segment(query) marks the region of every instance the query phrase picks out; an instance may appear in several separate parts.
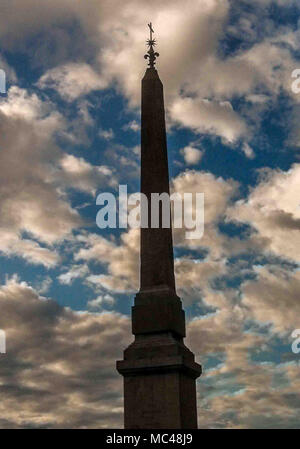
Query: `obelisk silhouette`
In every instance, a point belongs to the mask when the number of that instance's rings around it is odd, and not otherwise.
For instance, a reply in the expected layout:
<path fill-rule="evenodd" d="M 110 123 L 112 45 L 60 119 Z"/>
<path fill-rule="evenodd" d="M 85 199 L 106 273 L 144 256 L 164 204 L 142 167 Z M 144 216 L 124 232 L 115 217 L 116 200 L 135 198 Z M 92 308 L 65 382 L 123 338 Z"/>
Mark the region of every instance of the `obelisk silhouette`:
<path fill-rule="evenodd" d="M 132 331 L 136 339 L 124 352 L 124 361 L 117 361 L 117 370 L 124 376 L 124 420 L 125 428 L 132 429 L 186 429 L 197 428 L 196 387 L 195 379 L 201 375 L 201 366 L 194 361 L 194 354 L 182 343 L 185 336 L 185 317 L 180 298 L 176 295 L 171 225 L 168 229 L 162 226 L 162 211 L 159 212 L 160 220 L 158 229 L 151 226 L 151 193 L 169 194 L 169 182 L 163 89 L 162 83 L 154 66 L 158 54 L 154 50 L 155 41 L 152 37 L 152 25 L 149 24 L 150 32 L 149 49 L 145 58 L 149 58 L 149 66 L 142 81 L 141 159 L 141 192 L 148 197 L 149 228 L 141 228 L 141 244 L 140 289 L 135 298 L 135 303 L 132 309 Z"/>

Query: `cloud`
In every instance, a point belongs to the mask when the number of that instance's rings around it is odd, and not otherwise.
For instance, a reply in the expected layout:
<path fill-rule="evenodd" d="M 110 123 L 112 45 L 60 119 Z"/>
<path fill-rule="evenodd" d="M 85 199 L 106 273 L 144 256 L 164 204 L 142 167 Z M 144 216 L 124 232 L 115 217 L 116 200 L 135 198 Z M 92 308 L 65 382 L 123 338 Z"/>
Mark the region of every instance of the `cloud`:
<path fill-rule="evenodd" d="M 107 130 L 101 129 L 99 131 L 99 136 L 106 140 L 110 140 L 114 138 L 114 133 L 112 129 L 111 128 Z"/>
<path fill-rule="evenodd" d="M 300 248 L 299 231 L 300 219 L 299 196 L 300 198 L 299 184 L 300 164 L 294 164 L 291 169 L 285 172 L 280 170 L 267 170 L 262 178 L 260 183 L 254 188 L 247 199 L 237 202 L 232 208 L 227 211 L 227 215 L 230 220 L 247 223 L 251 225 L 256 231 L 256 235 L 253 233 L 253 240 L 260 239 L 266 250 L 274 253 L 279 256 L 295 260 L 299 260 Z"/>
<path fill-rule="evenodd" d="M 97 260 L 106 266 L 108 274 L 94 275 L 87 276 L 87 281 L 113 292 L 131 292 L 137 290 L 138 286 L 139 243 L 139 229 L 131 229 L 126 233 L 121 234 L 120 244 L 116 244 L 112 239 L 107 239 L 101 236 L 94 234 L 84 235 L 77 237 L 85 245 L 75 255 L 75 260 L 85 260 L 83 261 Z"/>
<path fill-rule="evenodd" d="M 178 98 L 172 105 L 170 109 L 171 118 L 177 123 L 183 126 L 188 127 L 195 131 L 197 133 L 206 133 L 221 136 L 227 143 L 232 143 L 246 134 L 247 128 L 245 123 L 233 109 L 229 102 L 213 102 L 208 100 L 187 98 Z"/>
<path fill-rule="evenodd" d="M 17 233 L 12 230 L 7 230 L 2 228 L 0 231 L 2 239 L 0 249 L 3 255 L 10 257 L 10 256 L 15 255 L 24 258 L 27 262 L 38 265 L 40 264 L 46 266 L 44 267 L 50 268 L 58 264 L 60 260 L 60 255 L 56 250 L 41 246 L 40 244 L 32 240 L 20 237 Z"/>
<path fill-rule="evenodd" d="M 263 14 L 261 16 L 273 36 L 255 43 L 254 47 L 225 58 L 220 57 L 218 43 L 228 29 L 232 31 L 234 27 L 245 34 L 245 27 L 239 30 L 239 25 L 228 23 L 233 2 L 225 0 L 189 0 L 187 9 L 183 16 L 179 0 L 165 1 L 163 5 L 157 0 L 150 5 L 144 0 L 132 0 L 125 4 L 118 0 L 113 5 L 107 0 L 87 0 L 84 5 L 64 0 L 45 0 L 42 6 L 30 0 L 26 8 L 21 0 L 16 0 L 15 9 L 16 13 L 12 17 L 5 8 L 1 17 L 1 36 L 5 46 L 21 45 L 26 39 L 46 28 L 50 38 L 54 39 L 50 32 L 55 24 L 68 24 L 73 20 L 77 20 L 86 37 L 83 44 L 86 51 L 80 54 L 90 56 L 91 46 L 101 68 L 101 79 L 108 80 L 117 79 L 121 87 L 128 96 L 137 95 L 140 76 L 146 66 L 141 55 L 144 51 L 145 27 L 145 17 L 151 15 L 162 56 L 159 61 L 160 73 L 167 84 L 169 92 L 179 92 L 181 87 L 196 88 L 202 96 L 205 91 L 210 96 L 212 91 L 219 94 L 230 96 L 235 92 L 245 93 L 262 81 L 261 76 L 264 72 L 267 76 L 263 81 L 281 81 L 281 70 L 289 71 L 283 67 L 278 71 L 273 62 L 275 57 L 281 61 L 284 54 L 290 62 L 292 59 L 288 49 L 281 48 L 276 44 L 287 35 L 295 35 L 297 31 L 288 33 L 286 28 L 277 27 L 270 18 Z M 97 71 L 86 62 L 68 62 L 54 69 L 54 79 L 69 86 L 68 78 L 69 72 L 74 74 L 74 89 L 83 84 L 80 74 L 81 69 L 87 76 L 86 85 L 98 84 Z M 70 43 L 66 36 L 62 35 L 69 53 L 64 54 L 64 60 L 73 55 L 71 44 L 77 46 L 76 37 Z M 240 22 L 247 23 L 249 16 L 246 8 L 239 8 Z M 264 52 L 266 59 L 264 64 L 260 65 L 260 52 Z M 277 2 L 282 5 L 291 5 L 294 1 L 286 2 Z M 260 5 L 256 5 L 256 11 L 261 11 Z M 78 39 L 82 39 L 82 33 L 77 33 Z M 136 67 L 136 75 L 130 68 Z M 11 29 L 16 30 L 12 35 Z"/>
<path fill-rule="evenodd" d="M 244 142 L 243 147 L 242 145 L 242 150 L 246 156 L 247 158 L 252 159 L 255 157 L 255 154 L 253 150 L 247 142 Z"/>
<path fill-rule="evenodd" d="M 132 121 L 128 123 L 129 124 L 124 125 L 123 129 L 127 131 L 128 130 L 130 130 L 134 132 L 138 132 L 140 129 L 140 124 L 135 120 Z"/>
<path fill-rule="evenodd" d="M 207 290 L 209 287 L 217 277 L 228 274 L 228 270 L 226 266 L 226 259 L 212 260 L 209 256 L 202 260 L 196 255 L 193 257 L 183 257 L 175 259 L 175 267 L 176 285 L 179 296 L 183 299 L 184 305 L 201 304 L 203 297 L 207 294 Z"/>
<path fill-rule="evenodd" d="M 46 293 L 49 289 L 52 284 L 53 281 L 51 277 L 50 276 L 46 276 L 37 282 L 35 286 L 36 291 L 41 295 Z"/>
<path fill-rule="evenodd" d="M 58 279 L 60 283 L 68 285 L 71 285 L 74 280 L 80 278 L 84 277 L 89 273 L 89 269 L 87 265 L 85 264 L 82 265 L 78 264 L 76 265 L 72 265 L 69 269 L 69 270 L 58 276 Z"/>
<path fill-rule="evenodd" d="M 277 268 L 270 269 L 266 268 L 261 268 L 256 270 L 258 275 L 257 280 L 246 282 L 243 287 L 243 303 L 247 308 L 253 318 L 261 322 L 272 324 L 274 332 L 290 332 L 299 326 L 300 307 L 299 300 L 300 276 L 300 271 L 292 272 Z"/>
<path fill-rule="evenodd" d="M 118 179 L 120 183 L 124 184 L 128 184 L 129 181 L 138 179 L 140 175 L 140 146 L 138 145 L 132 147 L 128 147 L 121 144 L 111 143 L 107 148 L 105 154 L 110 164 L 114 166 L 115 169 L 118 174 Z"/>
<path fill-rule="evenodd" d="M 2 211 L 0 220 L 1 238 L 0 249 L 6 254 L 15 253 L 34 263 L 41 263 L 47 266 L 53 265 L 59 260 L 56 252 L 27 237 L 21 237 L 24 232 L 47 245 L 51 244 L 69 234 L 73 228 L 79 226 L 82 222 L 77 212 L 72 209 L 62 194 L 51 181 L 53 162 L 59 155 L 59 150 L 54 141 L 54 134 L 60 131 L 63 125 L 63 121 L 60 115 L 52 109 L 50 104 L 42 101 L 34 94 L 30 95 L 24 90 L 14 87 L 9 90 L 8 99 L 3 99 L 0 105 L 1 123 L 1 145 L 3 149 L 0 155 L 0 172 L 1 176 L 0 189 Z"/>
<path fill-rule="evenodd" d="M 276 98 L 282 89 L 291 97 L 291 70 L 297 66 L 292 50 L 299 41 L 297 31 L 278 26 L 265 11 L 268 1 L 262 7 L 256 3 L 254 12 L 260 15 L 266 36 L 261 36 L 261 31 L 253 23 L 256 15 L 239 6 L 240 21 L 231 21 L 233 4 L 227 0 L 189 0 L 184 15 L 179 0 L 165 1 L 163 5 L 157 0 L 150 5 L 144 0 L 132 0 L 125 5 L 118 0 L 113 4 L 107 0 L 86 0 L 83 5 L 66 0 L 58 1 L 45 0 L 42 7 L 30 0 L 30 15 L 21 0 L 16 0 L 15 9 L 16 13 L 12 16 L 4 9 L 0 24 L 3 47 L 27 49 L 26 41 L 41 32 L 45 32 L 56 50 L 51 52 L 47 45 L 41 46 L 40 40 L 36 40 L 38 51 L 32 50 L 32 58 L 37 58 L 37 62 L 48 69 L 40 79 L 38 86 L 55 88 L 66 100 L 71 101 L 94 90 L 112 87 L 121 92 L 129 99 L 129 105 L 136 109 L 140 103 L 140 80 L 145 69 L 145 63 L 143 59 L 145 32 L 145 17 L 151 15 L 159 42 L 160 57 L 158 64 L 160 75 L 165 85 L 166 106 L 175 122 L 190 128 L 196 132 L 202 132 L 220 136 L 231 143 L 250 134 L 249 125 L 236 108 L 232 111 L 231 104 L 236 97 L 267 95 Z M 220 42 L 228 35 L 244 40 L 249 44 L 232 53 L 227 53 L 220 48 Z M 70 23 L 77 23 L 74 35 L 64 31 L 63 25 L 70 27 Z M 281 7 L 288 6 L 293 2 L 283 4 L 278 1 Z M 78 62 L 79 50 L 82 60 Z"/>
<path fill-rule="evenodd" d="M 175 228 L 173 231 L 175 245 L 185 248 L 206 249 L 209 251 L 212 260 L 221 259 L 228 253 L 227 245 L 232 249 L 233 243 L 223 234 L 218 230 L 218 223 L 222 221 L 228 206 L 232 202 L 238 191 L 238 183 L 231 179 L 225 180 L 221 177 L 217 178 L 211 173 L 193 170 L 186 170 L 172 180 L 171 190 L 178 193 L 183 194 L 187 192 L 191 193 L 195 196 L 196 193 L 204 193 L 204 232 L 201 239 L 197 239 L 189 240 L 185 238 L 186 227 L 181 229 Z M 193 216 L 195 216 L 195 204 L 193 204 Z"/>
<path fill-rule="evenodd" d="M 224 213 L 230 200 L 236 195 L 238 188 L 238 183 L 231 179 L 226 180 L 221 177 L 217 177 L 208 172 L 193 170 L 185 170 L 176 177 L 172 179 L 172 190 L 181 193 L 187 192 L 194 193 L 202 193 L 206 196 L 205 205 L 205 221 L 209 224 L 217 221 Z"/>
<path fill-rule="evenodd" d="M 100 311 L 106 308 L 106 307 L 110 308 L 115 304 L 115 300 L 111 295 L 105 294 L 106 295 L 101 295 L 96 298 L 96 299 L 88 301 L 87 305 L 90 310 L 94 310 L 94 311 L 98 310 Z"/>
<path fill-rule="evenodd" d="M 189 296 L 188 302 L 193 302 L 199 298 L 199 291 L 210 283 L 212 279 L 226 273 L 225 261 L 232 248 L 234 239 L 230 239 L 218 230 L 218 224 L 224 217 L 228 207 L 237 193 L 238 185 L 235 181 L 218 178 L 209 173 L 192 170 L 187 170 L 172 180 L 172 190 L 181 193 L 189 192 L 194 193 L 205 193 L 205 225 L 203 237 L 199 240 L 185 240 L 185 228 L 173 230 L 175 247 L 190 248 L 201 251 L 206 248 L 209 254 L 204 260 L 197 260 L 197 256 L 192 259 L 182 257 L 176 260 L 176 272 L 178 289 Z M 140 245 L 138 229 L 130 229 L 126 232 L 122 233 L 119 242 L 111 237 L 106 237 L 95 234 L 82 234 L 77 237 L 82 246 L 74 255 L 75 261 L 100 261 L 106 270 L 100 274 L 91 273 L 86 277 L 87 281 L 97 288 L 104 289 L 110 292 L 129 293 L 138 290 L 139 276 L 139 257 Z M 235 244 L 239 246 L 238 238 Z"/>
<path fill-rule="evenodd" d="M 38 80 L 38 87 L 41 89 L 49 88 L 57 90 L 64 99 L 68 101 L 73 101 L 79 97 L 85 95 L 94 90 L 101 90 L 107 87 L 105 83 L 92 67 L 84 63 L 70 63 L 55 68 L 48 71 Z"/>
<path fill-rule="evenodd" d="M 122 397 L 122 380 L 115 368 L 115 361 L 122 357 L 122 351 L 130 342 L 130 323 L 127 317 L 112 312 L 101 313 L 75 312 L 60 306 L 53 300 L 40 297 L 35 290 L 15 277 L 0 287 L 0 301 L 1 307 L 0 328 L 6 331 L 7 350 L 0 367 L 1 393 L 1 428 L 112 428 L 121 426 L 123 410 Z M 297 393 L 299 386 L 299 365 L 295 362 L 277 364 L 254 362 L 249 357 L 249 351 L 261 351 L 264 345 L 268 345 L 269 336 L 243 332 L 243 322 L 249 312 L 236 302 L 236 292 L 228 290 L 222 293 L 212 292 L 206 295 L 206 301 L 219 309 L 217 313 L 194 318 L 188 325 L 188 336 L 187 343 L 196 354 L 197 358 L 215 357 L 223 361 L 208 369 L 204 366 L 204 372 L 198 383 L 199 425 L 203 428 L 219 427 L 230 428 L 241 428 L 296 427 L 299 419 L 299 405 L 297 401 Z M 97 302 L 113 301 L 105 296 Z M 280 377 L 282 384 L 274 387 Z"/>
<path fill-rule="evenodd" d="M 207 274 L 206 282 L 209 282 L 209 272 L 213 278 L 225 272 L 224 265 L 224 257 L 228 252 L 227 245 L 230 246 L 225 235 L 220 234 L 217 227 L 218 223 L 224 215 L 227 208 L 238 189 L 238 182 L 215 177 L 210 173 L 188 170 L 172 180 L 172 190 L 181 193 L 205 193 L 205 229 L 203 238 L 199 240 L 185 240 L 185 229 L 174 229 L 174 242 L 176 246 L 199 249 L 207 248 L 209 255 L 204 262 L 197 264 L 187 259 L 179 259 L 176 263 L 176 271 L 178 279 L 178 288 L 183 289 L 188 285 L 193 289 L 201 288 L 201 278 Z M 93 285 L 112 292 L 129 293 L 138 289 L 139 276 L 138 271 L 140 246 L 138 229 L 131 229 L 121 234 L 119 243 L 112 238 L 108 238 L 95 234 L 83 234 L 77 237 L 82 246 L 76 253 L 74 257 L 76 261 L 101 261 L 108 273 L 94 274 L 90 273 L 86 280 Z"/>
<path fill-rule="evenodd" d="M 203 152 L 198 149 L 191 146 L 185 146 L 181 151 L 181 153 L 184 157 L 186 164 L 191 165 L 196 165 L 201 159 L 203 155 Z"/>
<path fill-rule="evenodd" d="M 83 191 L 93 195 L 101 185 L 116 185 L 116 179 L 111 169 L 106 166 L 94 166 L 81 157 L 63 153 L 56 143 L 56 138 L 68 129 L 68 123 L 49 100 L 43 99 L 15 86 L 9 90 L 7 98 L 1 99 L 0 106 L 1 123 L 0 128 L 2 150 L 0 156 L 0 193 L 1 207 L 0 230 L 1 236 L 0 251 L 7 255 L 18 255 L 35 264 L 41 263 L 47 267 L 55 266 L 60 258 L 53 246 L 71 235 L 73 230 L 84 225 L 84 221 L 76 209 L 72 208 L 66 193 L 69 188 Z"/>
<path fill-rule="evenodd" d="M 116 313 L 92 314 L 86 312 L 76 313 L 66 308 L 61 307 L 53 300 L 42 298 L 29 285 L 14 278 L 0 287 L 0 301 L 1 307 L 0 328 L 6 331 L 7 353 L 1 360 L 0 373 L 1 387 L 0 428 L 83 428 L 120 427 L 122 422 L 122 380 L 115 368 L 115 360 L 122 358 L 122 349 L 129 345 L 130 333 L 128 318 Z"/>
<path fill-rule="evenodd" d="M 63 171 L 58 173 L 58 177 L 61 184 L 65 183 L 67 187 L 71 187 L 89 193 L 94 196 L 99 186 L 104 185 L 108 187 L 116 186 L 117 182 L 115 177 L 113 174 L 112 169 L 106 166 L 95 166 L 86 161 L 81 157 L 76 157 L 70 154 L 64 154 L 59 163 Z"/>
<path fill-rule="evenodd" d="M 299 364 L 296 359 L 286 363 L 264 362 L 261 356 L 267 351 L 272 351 L 272 335 L 264 332 L 259 333 L 252 329 L 245 332 L 245 322 L 259 309 L 263 285 L 259 284 L 257 288 L 257 296 L 254 302 L 250 296 L 247 303 L 238 301 L 238 292 L 231 290 L 220 292 L 208 290 L 204 297 L 206 303 L 217 308 L 216 312 L 196 317 L 189 322 L 187 343 L 198 359 L 203 361 L 204 367 L 204 372 L 198 383 L 198 418 L 202 428 L 297 428 L 299 419 L 299 402 L 294 400 L 298 386 L 299 370 Z M 274 310 L 269 309 L 268 319 L 272 320 Z M 285 308 L 282 303 L 281 318 L 285 313 Z M 276 301 L 278 306 L 277 312 L 279 317 L 280 301 Z M 264 298 L 270 298 L 267 291 Z M 292 355 L 285 352 L 286 356 Z M 212 367 L 207 369 L 208 364 Z M 256 361 L 253 355 L 257 357 Z"/>

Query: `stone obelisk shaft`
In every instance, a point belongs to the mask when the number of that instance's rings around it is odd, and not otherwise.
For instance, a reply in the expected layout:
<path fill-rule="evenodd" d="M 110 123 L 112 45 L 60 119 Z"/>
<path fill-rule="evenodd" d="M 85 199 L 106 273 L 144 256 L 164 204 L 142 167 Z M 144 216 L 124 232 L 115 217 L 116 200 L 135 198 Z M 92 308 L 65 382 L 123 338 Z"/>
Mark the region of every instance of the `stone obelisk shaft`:
<path fill-rule="evenodd" d="M 165 118 L 163 90 L 163 86 L 155 68 L 148 68 L 142 81 L 142 109 L 141 132 L 141 192 L 147 196 L 149 207 L 149 213 L 153 212 L 150 206 L 152 193 L 164 194 L 165 193 L 169 194 L 169 182 Z M 171 226 L 168 228 L 162 228 L 161 215 L 158 229 L 150 227 L 141 229 L 141 251 L 140 292 L 155 291 L 168 291 L 169 294 L 175 294 L 174 264 L 173 259 L 172 234 Z M 163 207 L 161 201 L 159 206 Z"/>

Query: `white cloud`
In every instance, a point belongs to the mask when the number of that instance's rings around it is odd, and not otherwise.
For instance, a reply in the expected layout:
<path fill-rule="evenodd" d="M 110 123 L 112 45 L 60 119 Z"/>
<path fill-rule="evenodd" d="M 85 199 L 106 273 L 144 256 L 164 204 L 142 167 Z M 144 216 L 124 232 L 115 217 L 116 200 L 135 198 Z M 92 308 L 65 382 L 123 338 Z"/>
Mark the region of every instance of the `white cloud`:
<path fill-rule="evenodd" d="M 1 124 L 1 145 L 3 149 L 0 155 L 0 170 L 1 178 L 0 185 L 2 214 L 1 212 L 0 226 L 1 238 L 0 249 L 6 254 L 16 253 L 35 263 L 39 262 L 47 266 L 54 265 L 58 260 L 58 255 L 54 250 L 41 245 L 28 237 L 21 237 L 24 232 L 47 245 L 59 240 L 71 232 L 74 227 L 79 226 L 82 222 L 77 212 L 71 208 L 63 195 L 52 182 L 53 163 L 59 155 L 59 150 L 54 141 L 54 135 L 61 130 L 64 123 L 60 115 L 52 109 L 49 103 L 41 101 L 35 94 L 30 95 L 24 90 L 13 86 L 8 93 L 7 99 L 3 99 L 0 104 Z"/>
<path fill-rule="evenodd" d="M 117 182 L 112 170 L 106 166 L 95 166 L 86 161 L 81 157 L 76 157 L 70 154 L 64 154 L 60 161 L 60 165 L 63 171 L 58 173 L 58 177 L 61 183 L 65 182 L 67 186 L 90 193 L 91 195 L 95 195 L 98 187 L 103 185 L 110 186 L 116 186 Z"/>
<path fill-rule="evenodd" d="M 261 181 L 252 191 L 247 200 L 241 200 L 227 212 L 228 218 L 240 222 L 245 222 L 251 225 L 256 231 L 257 235 L 253 234 L 253 240 L 260 238 L 267 251 L 271 251 L 279 256 L 285 257 L 294 260 L 299 260 L 300 250 L 300 238 L 299 234 L 300 222 L 300 210 L 299 206 L 300 190 L 299 178 L 300 174 L 300 164 L 294 164 L 291 169 L 285 172 L 280 170 L 267 170 Z"/>
<path fill-rule="evenodd" d="M 191 165 L 196 165 L 201 159 L 203 155 L 203 152 L 196 148 L 192 146 L 185 146 L 181 151 L 182 155 L 183 154 L 186 164 Z"/>
<path fill-rule="evenodd" d="M 59 260 L 59 256 L 53 245 L 69 237 L 74 229 L 82 226 L 84 222 L 77 210 L 71 207 L 66 192 L 69 187 L 94 194 L 101 185 L 115 185 L 117 180 L 108 166 L 94 166 L 82 158 L 69 154 L 63 153 L 56 143 L 56 134 L 63 134 L 69 125 L 48 100 L 43 101 L 35 94 L 30 94 L 24 89 L 13 87 L 9 90 L 7 98 L 2 98 L 0 102 L 0 137 L 3 150 L 0 154 L 0 184 L 1 206 L 0 229 L 0 251 L 7 255 L 18 255 L 33 263 L 41 263 L 48 267 L 55 265 Z"/>
<path fill-rule="evenodd" d="M 183 126 L 191 128 L 197 133 L 215 134 L 221 137 L 226 141 L 230 143 L 234 143 L 238 139 L 244 136 L 247 132 L 247 128 L 245 123 L 233 109 L 231 105 L 228 101 L 224 102 L 214 102 L 206 100 L 187 97 L 185 98 L 179 98 L 170 106 L 170 114 L 172 119 L 177 123 Z"/>
<path fill-rule="evenodd" d="M 71 285 L 74 280 L 80 278 L 84 277 L 89 273 L 89 269 L 87 265 L 85 264 L 81 265 L 77 264 L 79 265 L 74 265 L 70 267 L 68 271 L 58 276 L 58 279 L 60 283 L 68 285 Z"/>
<path fill-rule="evenodd" d="M 264 104 L 269 101 L 270 98 L 268 96 L 261 94 L 250 94 L 245 97 L 246 101 L 256 104 Z"/>
<path fill-rule="evenodd" d="M 72 101 L 83 95 L 85 95 L 91 91 L 96 90 L 102 90 L 107 86 L 104 80 L 95 71 L 92 67 L 84 63 L 70 63 L 57 67 L 46 72 L 39 80 L 38 85 L 40 89 L 51 88 L 57 90 L 64 99 L 68 101 Z"/>
<path fill-rule="evenodd" d="M 252 159 L 255 157 L 255 154 L 253 150 L 250 145 L 246 142 L 244 142 L 242 147 L 242 151 L 243 151 L 247 158 Z"/>
<path fill-rule="evenodd" d="M 191 104 L 188 109 L 195 111 L 195 120 L 187 110 L 187 119 L 178 115 L 174 119 L 196 131 L 219 135 L 231 143 L 250 132 L 241 116 L 229 108 L 232 97 L 241 96 L 263 98 L 258 91 L 264 89 L 264 94 L 271 97 L 279 94 L 282 87 L 291 96 L 291 70 L 298 64 L 291 52 L 291 47 L 283 44 L 295 45 L 299 41 L 297 31 L 275 26 L 271 19 L 262 17 L 269 32 L 265 39 L 253 40 L 252 45 L 227 57 L 221 56 L 219 43 L 227 29 L 234 33 L 251 33 L 252 29 L 248 12 L 240 19 L 244 26 L 227 24 L 231 3 L 227 0 L 188 0 L 184 15 L 180 0 L 165 1 L 163 5 L 160 1 L 153 1 L 150 6 L 145 0 L 131 0 L 125 4 L 118 0 L 113 4 L 108 0 L 87 0 L 82 4 L 68 0 L 45 0 L 42 7 L 31 0 L 27 10 L 21 0 L 16 0 L 14 16 L 9 15 L 4 10 L 0 24 L 3 46 L 25 45 L 27 38 L 42 30 L 47 30 L 50 40 L 57 42 L 58 37 L 52 29 L 59 19 L 63 21 L 76 20 L 82 33 L 77 33 L 78 37 L 70 41 L 70 35 L 61 34 L 59 41 L 64 50 L 57 51 L 55 66 L 50 68 L 40 79 L 40 87 L 51 86 L 58 90 L 63 97 L 71 101 L 95 89 L 103 89 L 113 85 L 123 92 L 134 108 L 140 104 L 140 80 L 145 69 L 145 62 L 142 57 L 146 30 L 144 18 L 150 15 L 155 26 L 155 34 L 159 39 L 159 50 L 161 54 L 158 64 L 160 75 L 165 85 L 167 109 L 179 108 L 185 114 L 186 98 Z M 40 64 L 52 65 L 48 48 L 42 47 L 38 52 Z M 75 45 L 82 57 L 88 55 L 87 61 L 69 62 Z M 210 102 L 205 104 L 206 97 Z"/>
<path fill-rule="evenodd" d="M 101 311 L 106 308 L 110 308 L 115 305 L 115 300 L 111 295 L 107 294 L 103 295 L 100 295 L 96 298 L 93 300 L 88 301 L 88 303 L 87 305 L 90 310 L 99 311 Z"/>
<path fill-rule="evenodd" d="M 85 247 L 80 249 L 75 256 L 75 260 L 99 260 L 107 266 L 108 274 L 94 275 L 87 276 L 87 280 L 93 284 L 104 288 L 113 292 L 131 292 L 137 290 L 138 286 L 139 243 L 139 229 L 131 229 L 126 233 L 122 234 L 119 246 L 113 240 L 109 240 L 101 236 L 94 234 L 79 237 L 80 241 L 84 243 Z"/>
<path fill-rule="evenodd" d="M 249 315 L 260 322 L 268 323 L 273 325 L 273 331 L 286 333 L 290 333 L 295 329 L 299 327 L 300 305 L 299 300 L 300 276 L 300 271 L 292 272 L 288 272 L 280 268 L 270 267 L 257 269 L 257 280 L 246 282 L 243 287 L 243 303 L 249 312 Z"/>
<path fill-rule="evenodd" d="M 132 121 L 128 123 L 129 124 L 124 125 L 123 129 L 126 130 L 130 130 L 134 132 L 138 132 L 140 130 L 140 126 L 138 122 L 135 120 Z"/>
<path fill-rule="evenodd" d="M 221 257 L 227 252 L 226 247 L 227 238 L 219 232 L 217 225 L 224 215 L 228 206 L 237 192 L 238 188 L 238 183 L 230 179 L 225 181 L 222 177 L 217 178 L 210 173 L 193 170 L 187 170 L 172 180 L 172 190 L 181 194 L 188 192 L 194 195 L 197 193 L 204 193 L 204 233 L 202 239 L 189 240 L 185 239 L 185 228 L 181 229 L 174 229 L 174 240 L 175 244 L 185 247 L 199 248 L 200 247 L 208 249 L 212 258 Z M 195 203 L 193 206 L 193 214 L 195 214 Z"/>
<path fill-rule="evenodd" d="M 112 129 L 111 128 L 107 130 L 103 129 L 100 129 L 99 132 L 99 136 L 106 140 L 110 140 L 114 138 L 114 133 Z"/>

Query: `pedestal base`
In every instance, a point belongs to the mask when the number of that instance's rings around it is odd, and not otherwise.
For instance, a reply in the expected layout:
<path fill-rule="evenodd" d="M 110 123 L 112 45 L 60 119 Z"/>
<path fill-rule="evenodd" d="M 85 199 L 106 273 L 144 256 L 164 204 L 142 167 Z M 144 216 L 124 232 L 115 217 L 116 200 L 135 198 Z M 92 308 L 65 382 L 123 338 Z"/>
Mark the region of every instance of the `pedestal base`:
<path fill-rule="evenodd" d="M 201 366 L 194 361 L 194 355 L 183 343 L 182 339 L 177 338 L 171 333 L 148 335 L 138 335 L 135 340 L 124 352 L 124 360 L 117 362 L 117 369 L 124 377 L 124 420 L 125 428 L 130 429 L 188 429 L 197 428 L 196 391 L 196 378 L 201 375 Z"/>

